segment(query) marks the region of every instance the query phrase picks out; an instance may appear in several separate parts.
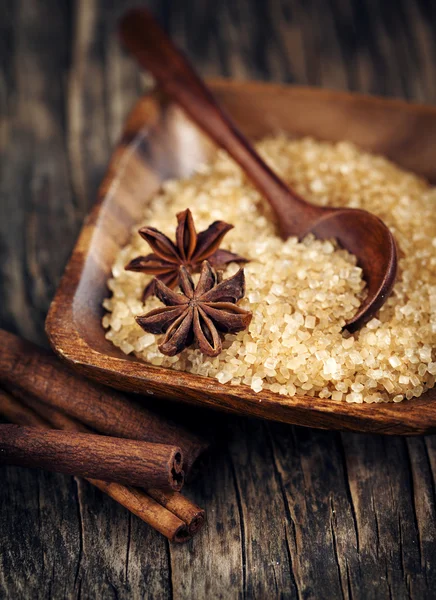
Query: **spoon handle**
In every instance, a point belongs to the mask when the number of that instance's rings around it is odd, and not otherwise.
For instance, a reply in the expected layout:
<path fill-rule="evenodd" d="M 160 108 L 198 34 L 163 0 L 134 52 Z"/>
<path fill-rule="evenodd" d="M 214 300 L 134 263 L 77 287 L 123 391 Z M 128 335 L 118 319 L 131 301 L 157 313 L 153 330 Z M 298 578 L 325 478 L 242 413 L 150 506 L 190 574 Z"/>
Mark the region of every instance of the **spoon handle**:
<path fill-rule="evenodd" d="M 196 123 L 221 147 L 238 163 L 260 192 L 269 202 L 276 214 L 280 233 L 285 239 L 290 235 L 300 235 L 309 229 L 312 221 L 318 214 L 318 209 L 304 201 L 300 196 L 287 187 L 257 153 L 252 146 L 218 105 L 210 91 L 181 52 L 177 49 L 162 29 L 146 9 L 138 8 L 128 11 L 122 18 L 119 25 L 119 33 L 124 44 L 142 67 L 150 71 L 166 93 L 175 100 Z"/>

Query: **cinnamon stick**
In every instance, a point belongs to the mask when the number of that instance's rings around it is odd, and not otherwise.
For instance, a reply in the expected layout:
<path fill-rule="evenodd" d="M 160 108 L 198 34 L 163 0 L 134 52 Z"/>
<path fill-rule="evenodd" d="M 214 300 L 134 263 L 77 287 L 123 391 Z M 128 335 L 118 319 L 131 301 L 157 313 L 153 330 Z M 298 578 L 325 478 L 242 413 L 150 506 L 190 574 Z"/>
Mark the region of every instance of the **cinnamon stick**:
<path fill-rule="evenodd" d="M 147 494 L 161 505 L 169 510 L 187 524 L 190 535 L 194 535 L 203 526 L 205 519 L 205 511 L 197 506 L 180 493 L 153 488 L 147 488 Z"/>
<path fill-rule="evenodd" d="M 88 479 L 89 482 L 111 497 L 172 541 L 182 543 L 191 539 L 194 532 L 191 532 L 187 524 L 170 511 L 150 497 L 145 491 L 135 488 L 123 486 L 119 484 Z"/>
<path fill-rule="evenodd" d="M 203 526 L 205 517 L 205 512 L 178 492 L 158 490 L 154 488 L 144 491 L 98 480 L 87 480 L 135 514 L 169 539 L 176 542 L 182 542 L 187 540 Z M 0 413 L 11 421 L 20 424 L 31 425 L 46 428 L 54 427 L 85 432 L 90 431 L 87 427 L 79 422 L 40 402 L 36 399 L 21 392 L 20 402 L 16 397 L 0 389 Z"/>
<path fill-rule="evenodd" d="M 128 440 L 93 434 L 56 430 L 44 430 L 34 427 L 25 427 L 17 425 L 0 425 L 0 464 L 6 464 L 42 468 L 71 475 L 106 480 L 131 485 L 142 486 L 146 485 L 179 490 L 183 486 L 182 455 L 179 447 L 132 440 Z"/>
<path fill-rule="evenodd" d="M 30 408 L 20 403 L 6 391 L 0 389 L 0 414 L 7 418 L 9 421 L 25 426 L 31 426 L 45 428 L 50 428 L 50 423 Z"/>
<path fill-rule="evenodd" d="M 7 391 L 20 401 L 20 406 L 29 408 L 37 417 L 41 418 L 46 422 L 50 429 L 61 429 L 65 431 L 75 431 L 81 433 L 95 433 L 94 430 L 77 420 L 54 408 L 48 404 L 45 404 L 33 396 L 14 386 L 10 385 Z M 33 425 L 30 423 L 22 423 L 18 422 L 19 425 L 28 425 L 32 427 L 38 427 L 38 425 Z M 14 423 L 18 423 L 14 419 L 10 419 Z"/>
<path fill-rule="evenodd" d="M 166 444 L 176 445 L 182 449 L 184 460 L 183 468 L 186 475 L 191 469 L 196 460 L 209 447 L 207 442 L 184 428 L 152 412 L 118 392 L 87 380 L 71 371 L 51 353 L 31 343 L 0 329 L 0 380 L 5 387 L 13 386 L 64 412 L 99 432 L 112 436 Z"/>
<path fill-rule="evenodd" d="M 169 510 L 187 524 L 189 532 L 193 535 L 197 531 L 203 526 L 205 517 L 205 511 L 197 506 L 177 491 L 172 491 L 154 488 L 146 487 L 147 494 L 161 505 Z M 56 429 L 61 429 L 69 431 L 91 432 L 90 429 L 78 421 L 67 416 L 54 408 L 44 404 L 34 397 L 28 396 L 20 390 L 16 389 L 12 389 L 13 394 L 22 402 L 33 411 L 37 418 L 41 415 Z"/>
<path fill-rule="evenodd" d="M 177 491 L 165 490 L 146 486 L 147 494 L 161 505 L 169 510 L 187 524 L 189 531 L 192 535 L 203 526 L 205 517 L 205 511 L 197 506 Z M 49 422 L 54 428 L 72 431 L 80 431 L 84 433 L 92 431 L 88 427 L 55 409 L 26 394 L 19 390 L 13 390 L 14 395 L 30 408 Z"/>
<path fill-rule="evenodd" d="M 43 403 L 35 397 L 14 386 L 8 385 L 8 392 L 16 399 L 20 400 L 20 404 L 15 402 L 22 409 L 28 407 L 37 418 L 42 418 L 49 428 L 86 433 L 96 433 L 92 429 L 84 425 L 79 421 L 71 417 L 49 405 Z M 22 423 L 11 418 L 12 422 L 23 425 L 38 426 L 31 423 Z"/>

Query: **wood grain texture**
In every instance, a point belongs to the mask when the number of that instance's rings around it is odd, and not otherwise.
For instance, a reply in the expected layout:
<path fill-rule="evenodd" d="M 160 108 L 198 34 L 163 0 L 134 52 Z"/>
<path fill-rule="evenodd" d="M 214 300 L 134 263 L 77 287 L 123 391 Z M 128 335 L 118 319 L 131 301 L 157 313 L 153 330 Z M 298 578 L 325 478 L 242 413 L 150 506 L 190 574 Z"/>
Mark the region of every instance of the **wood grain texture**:
<path fill-rule="evenodd" d="M 225 432 L 222 450 L 212 457 L 204 476 L 186 491 L 207 511 L 208 524 L 192 543 L 172 549 L 163 539 L 92 486 L 61 475 L 16 468 L 1 468 L 0 505 L 0 596 L 7 598 L 263 598 L 433 598 L 434 593 L 436 438 L 432 436 L 404 439 L 320 431 L 220 416 L 220 428 Z M 43 344 L 43 319 L 85 214 L 89 210 L 125 117 L 147 80 L 139 76 L 134 64 L 121 52 L 113 32 L 116 18 L 136 1 L 110 1 L 2 0 L 0 98 L 2 119 L 0 123 L 0 326 Z M 219 75 L 314 85 L 400 97 L 435 103 L 436 13 L 431 0 L 389 2 L 334 0 L 228 0 L 222 1 L 147 2 L 205 76 Z M 206 413 L 205 422 L 218 419 Z"/>

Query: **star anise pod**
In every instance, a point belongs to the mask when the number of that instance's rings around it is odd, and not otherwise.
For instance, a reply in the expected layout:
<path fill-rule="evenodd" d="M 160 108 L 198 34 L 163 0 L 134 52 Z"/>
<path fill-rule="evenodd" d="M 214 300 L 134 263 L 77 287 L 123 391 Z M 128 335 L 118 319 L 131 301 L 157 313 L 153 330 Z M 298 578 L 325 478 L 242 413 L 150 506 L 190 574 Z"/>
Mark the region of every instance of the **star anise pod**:
<path fill-rule="evenodd" d="M 165 335 L 158 347 L 163 354 L 173 357 L 195 341 L 203 353 L 209 356 L 216 356 L 222 351 L 222 333 L 233 333 L 244 330 L 250 323 L 253 314 L 235 305 L 244 296 L 245 284 L 244 272 L 242 268 L 233 276 L 218 283 L 217 274 L 208 261 L 203 261 L 200 277 L 196 287 L 186 267 L 180 267 L 179 283 L 182 293 L 176 293 L 161 281 L 156 279 L 155 294 L 165 305 L 135 319 L 146 332 Z"/>
<path fill-rule="evenodd" d="M 178 282 L 179 276 L 179 267 L 183 265 L 192 274 L 200 269 L 202 262 L 206 259 L 215 267 L 221 267 L 231 262 L 248 262 L 245 258 L 226 250 L 218 249 L 225 235 L 234 226 L 222 221 L 215 221 L 204 231 L 197 234 L 190 209 L 186 210 L 177 214 L 176 242 L 171 241 L 167 236 L 152 227 L 140 228 L 139 233 L 151 247 L 153 253 L 133 259 L 124 269 L 154 275 L 169 287 L 174 288 Z M 143 295 L 143 301 L 154 293 L 154 280 L 146 286 Z"/>

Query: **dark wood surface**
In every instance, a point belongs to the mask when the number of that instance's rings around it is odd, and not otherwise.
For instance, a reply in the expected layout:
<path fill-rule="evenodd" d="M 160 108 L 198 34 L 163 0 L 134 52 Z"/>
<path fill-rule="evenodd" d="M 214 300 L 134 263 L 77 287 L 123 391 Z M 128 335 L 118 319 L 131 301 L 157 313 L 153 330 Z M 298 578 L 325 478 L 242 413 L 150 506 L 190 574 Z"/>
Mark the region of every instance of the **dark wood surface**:
<path fill-rule="evenodd" d="M 188 545 L 176 547 L 86 483 L 74 478 L 17 468 L 0 469 L 0 598 L 31 598 L 434 598 L 436 539 L 435 509 L 436 437 L 398 438 L 324 432 L 245 419 L 227 418 L 226 443 L 212 459 L 204 476 L 190 487 L 190 495 L 207 510 L 208 526 Z M 43 344 L 43 320 L 83 219 L 90 207 L 126 114 L 147 81 L 120 49 L 113 29 L 117 16 L 134 1 L 1 0 L 0 159 L 0 325 Z M 148 2 L 204 74 L 304 83 L 436 102 L 436 80 L 434 76 L 436 9 L 431 0 L 390 2 L 333 0 L 182 2 Z"/>

